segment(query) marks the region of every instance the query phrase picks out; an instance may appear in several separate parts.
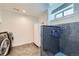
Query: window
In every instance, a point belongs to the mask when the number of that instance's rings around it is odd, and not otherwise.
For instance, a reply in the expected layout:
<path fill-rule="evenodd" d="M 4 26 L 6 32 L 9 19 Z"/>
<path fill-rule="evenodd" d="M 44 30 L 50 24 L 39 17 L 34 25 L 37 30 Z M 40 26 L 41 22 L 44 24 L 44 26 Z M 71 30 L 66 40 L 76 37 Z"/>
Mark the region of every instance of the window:
<path fill-rule="evenodd" d="M 51 10 L 49 8 L 48 14 L 49 12 L 50 11 L 52 12 L 49 14 L 48 15 L 48 20 L 51 21 L 56 19 L 59 18 L 69 15 L 74 13 L 74 6 L 73 8 L 74 4 L 70 3 L 65 3 L 63 4 L 54 10 Z"/>
<path fill-rule="evenodd" d="M 56 13 L 56 18 L 60 18 L 63 17 L 63 14 L 61 13 L 57 14 Z"/>
<path fill-rule="evenodd" d="M 66 16 L 74 13 L 73 8 L 69 9 L 65 11 L 64 12 L 64 16 Z"/>

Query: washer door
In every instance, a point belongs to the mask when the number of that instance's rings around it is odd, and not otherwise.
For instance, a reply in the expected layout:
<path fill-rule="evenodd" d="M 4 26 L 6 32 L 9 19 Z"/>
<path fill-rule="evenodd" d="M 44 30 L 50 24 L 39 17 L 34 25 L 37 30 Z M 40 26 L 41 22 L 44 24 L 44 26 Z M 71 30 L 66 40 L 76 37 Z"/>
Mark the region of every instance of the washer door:
<path fill-rule="evenodd" d="M 6 38 L 2 41 L 1 46 L 1 53 L 0 54 L 4 56 L 7 55 L 11 45 L 10 42 L 11 41 L 7 38 Z"/>

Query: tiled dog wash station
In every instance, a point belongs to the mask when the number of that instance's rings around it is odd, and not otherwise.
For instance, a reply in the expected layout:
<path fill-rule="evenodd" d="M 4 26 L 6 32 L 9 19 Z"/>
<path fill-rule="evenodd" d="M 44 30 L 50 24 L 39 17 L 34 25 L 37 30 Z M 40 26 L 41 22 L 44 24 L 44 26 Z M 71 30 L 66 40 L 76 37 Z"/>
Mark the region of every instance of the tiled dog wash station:
<path fill-rule="evenodd" d="M 56 25 L 55 26 L 49 25 L 45 25 L 41 26 L 41 34 L 42 38 L 41 36 L 42 40 L 41 39 L 42 43 L 42 47 L 41 50 L 46 51 L 44 52 L 48 52 L 55 56 L 55 55 L 59 56 L 63 56 L 61 55 L 66 56 L 64 55 L 71 56 L 79 56 L 79 26 L 78 28 L 79 22 L 73 22 L 75 23 L 71 23 Z M 44 56 L 43 52 L 40 54 Z"/>

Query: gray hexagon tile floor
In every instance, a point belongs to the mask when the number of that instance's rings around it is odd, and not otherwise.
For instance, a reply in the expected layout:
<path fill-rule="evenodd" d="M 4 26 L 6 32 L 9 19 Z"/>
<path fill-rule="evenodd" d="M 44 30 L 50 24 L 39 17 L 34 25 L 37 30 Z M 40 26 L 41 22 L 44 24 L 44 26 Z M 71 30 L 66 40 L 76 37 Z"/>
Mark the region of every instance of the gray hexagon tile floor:
<path fill-rule="evenodd" d="M 39 48 L 32 43 L 28 44 L 22 45 L 21 46 L 13 47 L 8 55 L 9 56 L 40 56 L 40 48 Z"/>

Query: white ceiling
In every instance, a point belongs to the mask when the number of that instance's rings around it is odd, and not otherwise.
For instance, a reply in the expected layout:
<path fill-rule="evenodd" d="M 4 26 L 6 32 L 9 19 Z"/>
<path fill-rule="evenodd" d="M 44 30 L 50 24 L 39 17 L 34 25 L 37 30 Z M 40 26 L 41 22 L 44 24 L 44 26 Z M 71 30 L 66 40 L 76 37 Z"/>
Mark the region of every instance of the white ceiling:
<path fill-rule="evenodd" d="M 47 3 L 0 3 L 0 11 L 6 11 L 15 12 L 27 15 L 36 17 L 40 17 L 41 16 L 47 12 L 48 12 L 48 8 L 51 10 L 53 10 L 57 8 L 63 4 L 65 3 L 49 3 L 51 4 Z M 51 8 L 50 9 L 50 7 L 51 7 Z"/>
<path fill-rule="evenodd" d="M 48 6 L 48 4 L 46 3 L 15 3 L 17 4 L 13 3 L 8 4 L 10 3 L 2 4 L 4 3 L 1 4 L 0 2 L 0 10 L 5 11 L 3 10 L 8 11 L 16 12 L 28 15 L 38 17 L 42 15 L 46 10 L 47 12 Z"/>

